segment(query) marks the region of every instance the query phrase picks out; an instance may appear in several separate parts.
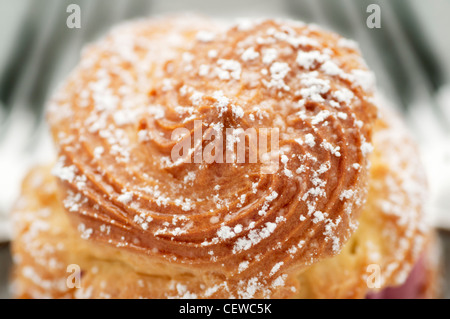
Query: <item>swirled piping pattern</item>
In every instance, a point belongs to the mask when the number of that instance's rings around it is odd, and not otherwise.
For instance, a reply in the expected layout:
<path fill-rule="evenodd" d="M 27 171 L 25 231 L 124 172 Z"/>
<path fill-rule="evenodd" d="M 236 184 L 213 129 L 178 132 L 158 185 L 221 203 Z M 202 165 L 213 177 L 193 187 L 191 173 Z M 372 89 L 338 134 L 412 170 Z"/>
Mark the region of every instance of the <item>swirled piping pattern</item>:
<path fill-rule="evenodd" d="M 236 297 L 270 296 L 272 290 L 282 286 L 288 272 L 311 264 L 324 257 L 337 254 L 357 226 L 357 218 L 365 201 L 372 129 L 377 112 L 373 102 L 374 80 L 354 43 L 317 27 L 297 22 L 276 20 L 244 20 L 228 26 L 198 17 L 176 17 L 133 22 L 115 28 L 103 39 L 85 49 L 80 63 L 54 96 L 49 107 L 48 117 L 59 156 L 53 171 L 62 186 L 62 195 L 65 208 L 83 238 L 135 251 L 166 265 L 177 265 L 186 271 L 211 273 L 228 283 L 221 288 L 240 292 Z M 268 154 L 276 159 L 276 171 L 264 172 L 266 165 L 261 161 L 249 162 L 250 154 L 264 155 L 255 143 L 246 136 L 245 161 L 221 163 L 214 160 L 195 162 L 194 157 L 211 148 L 212 136 L 226 146 L 211 153 L 216 157 L 235 147 L 225 134 L 227 128 L 239 132 L 255 129 L 259 144 L 266 131 L 278 133 L 278 148 L 268 142 Z M 175 160 L 171 153 L 181 140 L 189 142 L 190 150 Z M 199 143 L 193 135 L 202 136 Z"/>

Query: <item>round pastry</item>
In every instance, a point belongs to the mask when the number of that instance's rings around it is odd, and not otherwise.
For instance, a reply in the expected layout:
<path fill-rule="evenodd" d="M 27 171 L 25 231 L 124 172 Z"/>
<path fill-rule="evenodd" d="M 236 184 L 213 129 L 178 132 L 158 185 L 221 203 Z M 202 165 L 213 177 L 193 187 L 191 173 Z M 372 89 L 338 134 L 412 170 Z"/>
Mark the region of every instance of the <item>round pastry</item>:
<path fill-rule="evenodd" d="M 283 20 L 246 20 L 230 26 L 196 16 L 177 16 L 128 23 L 112 30 L 108 36 L 85 49 L 80 63 L 55 95 L 49 106 L 48 119 L 59 157 L 50 174 L 49 168 L 36 168 L 24 182 L 23 193 L 13 213 L 16 233 L 12 248 L 15 262 L 14 290 L 17 297 L 134 298 L 347 298 L 384 297 L 381 289 L 407 282 L 417 297 L 432 297 L 436 292 L 436 266 L 432 231 L 425 225 L 423 208 L 425 181 L 414 145 L 404 128 L 392 112 L 378 107 L 374 79 L 353 42 L 314 26 Z M 68 265 L 75 265 L 81 269 L 80 288 L 68 284 Z M 373 285 L 370 269 L 380 270 Z M 413 279 L 407 277 L 418 260 L 414 270 Z"/>

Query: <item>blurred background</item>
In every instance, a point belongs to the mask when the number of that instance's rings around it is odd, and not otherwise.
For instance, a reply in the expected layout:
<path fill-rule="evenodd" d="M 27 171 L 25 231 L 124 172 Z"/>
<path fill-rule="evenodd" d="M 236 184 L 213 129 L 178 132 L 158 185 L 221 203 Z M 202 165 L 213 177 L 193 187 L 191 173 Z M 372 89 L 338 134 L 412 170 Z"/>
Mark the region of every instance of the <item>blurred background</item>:
<path fill-rule="evenodd" d="M 450 53 L 450 0 L 225 0 L 0 0 L 0 282 L 0 298 L 7 297 L 7 279 L 10 266 L 8 212 L 18 193 L 22 177 L 30 166 L 37 163 L 53 161 L 54 153 L 43 118 L 45 102 L 55 88 L 77 63 L 82 46 L 98 38 L 112 26 L 123 20 L 175 12 L 195 12 L 233 20 L 240 17 L 287 17 L 317 24 L 353 39 L 359 43 L 366 61 L 376 74 L 379 87 L 398 110 L 403 113 L 408 125 L 419 143 L 423 160 L 429 177 L 430 197 L 427 210 L 434 225 L 440 229 L 446 270 L 450 271 Z M 66 22 L 69 15 L 67 9 L 70 4 L 77 4 L 81 10 L 81 28 L 68 29 Z M 381 28 L 368 28 L 366 21 L 372 12 L 367 12 L 369 4 L 379 5 Z M 450 297 L 450 280 L 446 279 L 444 297 Z"/>

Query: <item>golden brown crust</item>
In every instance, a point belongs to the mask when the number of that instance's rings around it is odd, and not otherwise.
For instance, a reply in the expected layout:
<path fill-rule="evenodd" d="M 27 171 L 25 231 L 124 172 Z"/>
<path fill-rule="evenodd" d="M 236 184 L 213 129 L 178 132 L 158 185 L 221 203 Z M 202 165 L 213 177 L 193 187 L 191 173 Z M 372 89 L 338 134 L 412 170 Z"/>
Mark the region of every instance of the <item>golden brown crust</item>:
<path fill-rule="evenodd" d="M 55 170 L 60 182 L 64 204 L 76 228 L 93 241 L 137 252 L 154 265 L 155 275 L 163 275 L 167 270 L 216 277 L 218 282 L 227 281 L 227 288 L 220 287 L 221 294 L 238 297 L 270 297 L 277 292 L 287 273 L 314 263 L 323 258 L 337 254 L 356 228 L 357 220 L 366 196 L 371 133 L 376 114 L 372 99 L 371 75 L 357 51 L 340 37 L 314 27 L 291 21 L 257 20 L 228 27 L 199 18 L 174 18 L 143 21 L 116 29 L 103 40 L 86 50 L 79 66 L 53 99 L 48 116 L 59 157 Z M 263 174 L 263 163 L 188 163 L 173 160 L 170 155 L 177 141 L 170 137 L 178 128 L 187 128 L 190 134 L 197 130 L 195 120 L 202 120 L 203 137 L 216 131 L 220 137 L 226 129 L 256 129 L 261 139 L 263 128 L 279 128 L 279 150 L 269 149 L 277 158 L 278 170 L 272 174 Z"/>
<path fill-rule="evenodd" d="M 339 255 L 312 266 L 299 276 L 299 281 L 303 283 L 306 294 L 299 294 L 305 297 L 363 298 L 367 292 L 367 266 L 377 263 L 382 271 L 382 287 L 399 285 L 403 283 L 423 250 L 431 229 L 426 218 L 424 204 L 427 196 L 424 172 L 415 144 L 403 124 L 393 112 L 381 107 L 380 117 L 375 127 L 374 140 L 374 151 L 372 155 L 368 198 L 359 222 L 359 227 Z M 387 105 L 386 101 L 379 99 L 380 105 Z M 343 268 L 348 270 L 342 273 Z"/>
<path fill-rule="evenodd" d="M 367 285 L 368 265 L 375 264 L 380 266 L 382 278 L 382 288 L 403 283 L 421 253 L 425 256 L 427 282 L 423 289 L 424 297 L 431 298 L 438 296 L 437 284 L 439 279 L 438 273 L 436 245 L 424 218 L 422 200 L 425 195 L 422 169 L 413 143 L 402 124 L 391 112 L 384 110 L 375 127 L 374 142 L 368 199 L 361 217 L 359 228 L 337 256 L 323 260 L 300 272 L 290 273 L 285 284 L 273 297 L 307 298 L 364 298 L 370 290 Z M 107 246 L 79 238 L 79 234 L 70 225 L 58 196 L 58 187 L 48 168 L 41 168 L 33 171 L 24 182 L 23 194 L 16 207 L 14 215 L 16 233 L 13 248 L 15 263 L 14 281 L 16 297 L 131 298 L 227 297 L 224 293 L 218 295 L 219 288 L 227 284 L 218 277 L 176 271 L 171 267 L 166 269 L 166 273 L 141 255 L 118 248 Z M 83 272 L 80 289 L 69 289 L 64 285 L 68 274 L 66 270 L 68 264 L 78 264 Z"/>
<path fill-rule="evenodd" d="M 372 77 L 354 46 L 337 35 L 298 22 L 271 20 L 252 20 L 229 27 L 203 18 L 190 16 L 138 21 L 116 28 L 104 39 L 85 50 L 82 61 L 52 100 L 48 117 L 59 156 L 52 178 L 47 168 L 35 169 L 24 182 L 23 194 L 14 212 L 16 234 L 13 242 L 15 291 L 18 297 L 166 298 L 181 297 L 364 298 L 369 291 L 367 284 L 368 266 L 376 263 L 381 269 L 381 287 L 402 284 L 431 236 L 423 212 L 425 181 L 414 144 L 396 116 L 384 109 L 376 122 Z M 195 160 L 196 151 L 181 159 L 174 159 L 172 152 L 179 141 L 189 140 L 199 131 L 203 139 L 196 149 L 206 150 L 210 135 L 227 142 L 225 130 L 255 129 L 260 140 L 266 128 L 278 128 L 280 148 L 271 144 L 267 153 L 277 160 L 269 175 L 264 162 L 248 162 L 252 150 L 261 158 L 260 148 L 249 142 L 244 162 L 218 163 L 216 159 L 187 164 L 186 159 Z M 82 289 L 67 288 L 67 267 L 72 263 L 82 268 Z M 216 155 L 227 155 L 228 145 Z M 173 133 L 185 129 L 174 141 Z M 435 267 L 428 267 L 431 279 Z"/>

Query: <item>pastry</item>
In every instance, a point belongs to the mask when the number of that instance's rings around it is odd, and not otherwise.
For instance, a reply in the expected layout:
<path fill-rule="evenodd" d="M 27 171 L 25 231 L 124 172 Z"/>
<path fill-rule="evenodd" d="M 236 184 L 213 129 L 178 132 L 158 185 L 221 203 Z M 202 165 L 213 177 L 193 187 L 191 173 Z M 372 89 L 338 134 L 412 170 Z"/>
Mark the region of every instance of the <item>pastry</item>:
<path fill-rule="evenodd" d="M 294 21 L 262 19 L 244 20 L 232 25 L 197 16 L 182 15 L 130 22 L 114 29 L 103 39 L 85 48 L 80 62 L 49 103 L 48 120 L 58 156 L 55 165 L 35 168 L 24 181 L 22 194 L 12 214 L 15 222 L 13 287 L 16 297 L 134 298 L 383 298 L 384 288 L 408 283 L 415 287 L 413 297 L 434 297 L 437 292 L 437 263 L 433 231 L 426 224 L 423 205 L 426 195 L 425 179 L 413 142 L 397 117 L 378 96 L 373 75 L 365 64 L 355 43 L 318 27 Z M 81 268 L 80 287 L 73 287 L 67 283 L 69 264 Z M 370 283 L 370 265 L 381 273 L 374 287 Z"/>

